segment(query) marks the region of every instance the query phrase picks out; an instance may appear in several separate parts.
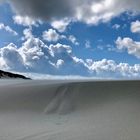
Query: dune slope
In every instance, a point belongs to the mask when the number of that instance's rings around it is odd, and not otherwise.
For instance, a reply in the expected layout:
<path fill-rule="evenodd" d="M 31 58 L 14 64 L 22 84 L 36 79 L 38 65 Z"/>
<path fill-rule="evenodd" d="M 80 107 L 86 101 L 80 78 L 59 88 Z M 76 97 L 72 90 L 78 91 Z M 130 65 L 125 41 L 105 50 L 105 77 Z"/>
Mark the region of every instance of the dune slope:
<path fill-rule="evenodd" d="M 140 104 L 140 81 L 82 81 L 73 81 L 25 81 L 15 82 L 9 81 L 8 84 L 3 84 L 2 85 L 0 81 L 0 140 L 12 140 L 10 139 L 19 140 L 75 140 L 120 140 L 139 140 L 140 136 L 139 129 L 140 131 L 140 110 L 139 112 Z"/>

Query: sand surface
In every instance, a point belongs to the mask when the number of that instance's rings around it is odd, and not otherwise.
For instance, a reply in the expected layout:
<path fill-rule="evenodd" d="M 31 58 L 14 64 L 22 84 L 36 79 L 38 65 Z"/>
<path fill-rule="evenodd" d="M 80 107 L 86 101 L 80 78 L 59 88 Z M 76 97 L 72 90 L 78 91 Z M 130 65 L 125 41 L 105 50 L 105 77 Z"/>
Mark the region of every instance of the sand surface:
<path fill-rule="evenodd" d="M 44 81 L 34 80 L 0 80 L 0 140 L 140 140 L 140 81 L 82 81 L 78 81 L 53 80 L 49 81 L 45 80 Z"/>

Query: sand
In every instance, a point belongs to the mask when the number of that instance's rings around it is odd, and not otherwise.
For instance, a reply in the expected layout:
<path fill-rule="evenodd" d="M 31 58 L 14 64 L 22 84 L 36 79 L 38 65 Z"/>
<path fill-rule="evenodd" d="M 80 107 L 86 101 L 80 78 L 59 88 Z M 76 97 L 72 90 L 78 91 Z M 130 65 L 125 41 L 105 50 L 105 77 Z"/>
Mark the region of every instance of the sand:
<path fill-rule="evenodd" d="M 139 140 L 140 138 L 140 81 L 114 81 L 101 81 L 87 81 L 89 80 L 84 81 L 70 80 L 72 81 L 58 80 L 50 80 L 52 81 L 45 80 L 41 81 L 37 80 L 0 80 L 0 140 Z"/>

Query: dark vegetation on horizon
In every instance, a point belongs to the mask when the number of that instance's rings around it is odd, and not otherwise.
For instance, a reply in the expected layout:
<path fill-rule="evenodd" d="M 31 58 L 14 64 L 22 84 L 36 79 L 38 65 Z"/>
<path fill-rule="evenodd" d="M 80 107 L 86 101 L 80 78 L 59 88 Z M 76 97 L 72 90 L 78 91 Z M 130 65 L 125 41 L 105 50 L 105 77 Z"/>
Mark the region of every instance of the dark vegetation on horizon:
<path fill-rule="evenodd" d="M 10 72 L 5 72 L 7 71 L 0 70 L 0 78 L 13 78 L 26 79 L 31 79 L 29 78 L 19 74 L 15 74 Z"/>

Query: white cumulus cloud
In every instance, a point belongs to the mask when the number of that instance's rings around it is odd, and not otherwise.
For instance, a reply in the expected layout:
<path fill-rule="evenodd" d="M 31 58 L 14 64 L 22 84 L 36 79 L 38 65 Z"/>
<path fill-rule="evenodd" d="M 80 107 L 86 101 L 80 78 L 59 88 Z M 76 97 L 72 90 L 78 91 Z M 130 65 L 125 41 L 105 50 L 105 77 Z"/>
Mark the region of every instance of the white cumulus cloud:
<path fill-rule="evenodd" d="M 111 76 L 119 78 L 120 77 L 135 78 L 136 78 L 140 77 L 140 64 L 138 64 L 132 65 L 132 66 L 127 63 L 118 63 L 118 64 L 113 60 L 102 59 L 101 61 L 93 61 L 93 63 L 89 65 L 91 66 L 89 67 L 90 71 L 95 73 L 96 76 L 107 77 L 113 77 Z"/>
<path fill-rule="evenodd" d="M 102 59 L 102 60 L 95 61 L 92 59 L 83 60 L 73 55 L 72 48 L 69 46 L 61 44 L 52 45 L 48 46 L 42 42 L 39 38 L 35 38 L 33 37 L 27 39 L 20 48 L 13 44 L 12 43 L 0 49 L 0 68 L 22 72 L 30 72 L 43 73 L 55 75 L 75 75 L 99 77 L 106 78 L 110 77 L 115 78 L 139 78 L 140 76 L 140 64 L 129 65 L 128 63 L 117 63 L 113 60 Z"/>
<path fill-rule="evenodd" d="M 0 48 L 0 59 L 2 63 L 0 63 L 0 67 L 4 68 L 8 67 L 6 68 L 13 69 L 17 69 L 19 71 L 23 70 L 24 72 L 24 67 L 25 69 L 23 59 L 21 55 L 19 53 L 16 45 L 12 43 L 10 43 L 10 44 L 2 48 Z"/>
<path fill-rule="evenodd" d="M 38 26 L 37 21 L 36 21 L 32 18 L 28 16 L 24 16 L 16 15 L 17 16 L 13 16 L 14 23 L 25 26 L 30 26 L 35 25 L 33 26 Z"/>
<path fill-rule="evenodd" d="M 130 38 L 127 37 L 125 38 L 118 37 L 118 39 L 116 41 L 117 48 L 120 50 L 127 50 L 128 54 L 136 56 L 138 58 L 140 58 L 140 42 L 135 41 Z"/>
<path fill-rule="evenodd" d="M 96 61 L 93 59 L 87 59 L 85 60 L 74 55 L 73 51 L 71 46 L 59 43 L 47 45 L 43 41 L 38 38 L 35 38 L 33 34 L 32 33 L 32 29 L 30 28 L 24 30 L 25 39 L 22 45 L 17 47 L 15 44 L 11 43 L 8 45 L 2 48 L 0 48 L 0 69 L 11 70 L 17 71 L 20 72 L 28 72 L 43 73 L 53 75 L 77 75 L 95 77 L 99 77 L 106 78 L 110 77 L 117 78 L 140 78 L 140 64 L 137 64 L 131 65 L 127 63 L 118 63 L 113 60 L 110 60 L 104 59 Z M 124 39 L 118 38 L 117 42 L 118 44 L 118 48 L 121 49 L 125 48 L 129 51 L 136 52 L 126 47 L 129 43 L 130 44 L 137 49 L 138 48 L 134 45 L 140 45 L 130 39 Z M 133 55 L 135 54 L 134 52 Z"/>
<path fill-rule="evenodd" d="M 66 38 L 64 35 L 61 35 L 56 32 L 56 30 L 50 29 L 48 30 L 43 32 L 43 36 L 42 34 L 43 39 L 49 42 L 57 42 L 58 40 Z"/>
<path fill-rule="evenodd" d="M 66 18 L 59 20 L 55 20 L 51 22 L 51 26 L 56 29 L 60 32 L 62 32 L 66 31 L 68 25 L 70 24 L 71 20 L 67 18 Z"/>
<path fill-rule="evenodd" d="M 131 29 L 132 33 L 140 33 L 140 21 L 138 20 L 136 21 L 131 23 Z"/>

